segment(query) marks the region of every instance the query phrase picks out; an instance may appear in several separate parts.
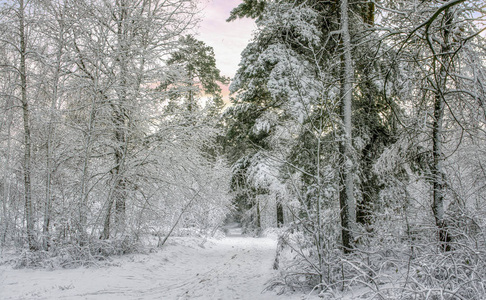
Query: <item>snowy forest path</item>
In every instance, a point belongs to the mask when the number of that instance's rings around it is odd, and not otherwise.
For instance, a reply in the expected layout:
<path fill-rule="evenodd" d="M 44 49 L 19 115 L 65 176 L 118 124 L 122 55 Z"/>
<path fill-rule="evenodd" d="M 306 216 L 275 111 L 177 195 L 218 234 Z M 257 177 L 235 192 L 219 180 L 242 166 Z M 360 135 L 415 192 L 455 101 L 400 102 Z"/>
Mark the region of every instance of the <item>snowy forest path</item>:
<path fill-rule="evenodd" d="M 239 237 L 228 237 L 211 245 L 198 256 L 189 257 L 184 263 L 185 270 L 180 271 L 178 276 L 174 276 L 172 284 L 167 285 L 164 289 L 175 299 L 268 299 L 273 295 L 267 294 L 262 294 L 265 284 L 271 277 L 271 269 L 276 245 L 274 240 Z"/>
<path fill-rule="evenodd" d="M 135 255 L 114 259 L 114 266 L 97 268 L 60 269 L 52 271 L 46 270 L 14 270 L 6 266 L 0 266 L 0 299 L 166 299 L 170 300 L 201 299 L 206 300 L 249 299 L 253 300 L 264 299 L 302 299 L 302 295 L 289 295 L 277 296 L 273 291 L 263 292 L 266 283 L 271 279 L 275 272 L 272 268 L 276 247 L 276 240 L 272 238 L 253 238 L 240 236 L 236 227 L 225 238 L 217 240 L 213 239 L 201 246 L 192 238 L 175 238 L 155 254 L 143 255 Z"/>

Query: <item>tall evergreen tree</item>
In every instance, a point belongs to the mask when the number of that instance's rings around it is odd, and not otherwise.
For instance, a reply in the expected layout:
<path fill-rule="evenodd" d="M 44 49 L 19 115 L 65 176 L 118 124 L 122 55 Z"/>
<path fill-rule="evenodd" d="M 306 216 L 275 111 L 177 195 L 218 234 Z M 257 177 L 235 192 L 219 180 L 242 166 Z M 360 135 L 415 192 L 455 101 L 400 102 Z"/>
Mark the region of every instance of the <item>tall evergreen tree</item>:
<path fill-rule="evenodd" d="M 258 1 L 246 1 L 232 11 L 230 20 L 240 17 L 255 17 L 259 30 L 254 39 L 243 52 L 240 67 L 231 89 L 238 92 L 238 97 L 234 102 L 235 106 L 228 111 L 234 117 L 239 115 L 239 121 L 229 132 L 234 135 L 237 125 L 241 137 L 251 137 L 255 127 L 267 115 L 276 115 L 266 132 L 261 131 L 261 141 L 277 140 L 273 135 L 277 126 L 295 127 L 301 136 L 291 142 L 300 141 L 293 148 L 294 154 L 288 152 L 279 160 L 291 162 L 291 167 L 280 169 L 299 173 L 298 167 L 304 168 L 311 176 L 303 175 L 308 189 L 315 184 L 320 187 L 314 191 L 326 189 L 314 181 L 321 177 L 316 168 L 324 161 L 331 162 L 337 149 L 329 146 L 332 139 L 340 141 L 341 162 L 334 160 L 333 166 L 341 165 L 339 174 L 334 175 L 343 181 L 332 183 L 343 187 L 340 193 L 343 231 L 343 244 L 345 249 L 352 249 L 354 225 L 356 221 L 364 225 L 372 221 L 372 206 L 377 202 L 380 186 L 373 174 L 373 164 L 390 138 L 389 110 L 384 104 L 380 85 L 376 83 L 384 76 L 380 72 L 380 61 L 374 57 L 380 51 L 373 48 L 373 40 L 379 38 L 373 34 L 374 16 L 374 3 L 340 3 L 347 7 L 345 12 L 339 4 L 316 1 L 278 1 L 274 2 Z M 261 149 L 270 149 L 271 144 L 256 143 L 250 140 L 236 149 L 248 149 L 255 145 Z M 349 20 L 341 22 L 341 17 L 346 17 L 347 11 Z M 336 93 L 336 89 L 341 90 L 340 97 Z M 305 159 L 306 153 L 313 154 Z M 360 184 L 353 188 L 355 181 Z M 340 102 L 341 111 L 336 105 Z M 342 60 L 342 64 L 335 63 Z"/>
<path fill-rule="evenodd" d="M 228 78 L 222 76 L 216 66 L 214 51 L 212 47 L 208 46 L 203 42 L 195 39 L 191 34 L 180 38 L 180 46 L 178 50 L 171 55 L 167 62 L 168 66 L 177 66 L 182 72 L 182 82 L 178 83 L 184 86 L 173 86 L 177 79 L 175 78 L 170 78 L 162 83 L 162 88 L 170 88 L 172 96 L 179 99 L 186 98 L 185 105 L 188 111 L 194 111 L 200 104 L 197 102 L 201 100 L 201 91 L 208 99 L 207 104 L 220 109 L 223 107 L 223 103 L 220 84 L 228 84 Z"/>

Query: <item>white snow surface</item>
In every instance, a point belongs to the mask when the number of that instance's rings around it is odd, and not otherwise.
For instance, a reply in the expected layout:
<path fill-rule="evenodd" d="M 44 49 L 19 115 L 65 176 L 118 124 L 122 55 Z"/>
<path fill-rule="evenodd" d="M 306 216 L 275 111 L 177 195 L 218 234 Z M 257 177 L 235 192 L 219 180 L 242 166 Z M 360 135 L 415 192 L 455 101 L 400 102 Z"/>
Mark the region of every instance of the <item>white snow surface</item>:
<path fill-rule="evenodd" d="M 283 300 L 298 299 L 310 299 L 305 295 L 299 294 L 278 296 L 274 291 L 264 291 L 266 281 L 271 279 L 275 272 L 272 268 L 276 246 L 275 237 L 261 238 L 242 237 L 237 227 L 229 230 L 228 236 L 222 239 L 210 239 L 201 246 L 200 241 L 193 238 L 177 238 L 169 239 L 168 244 L 155 253 L 131 255 L 114 258 L 112 266 L 50 270 L 14 269 L 8 265 L 0 265 L 0 299 L 175 299 L 207 299 L 214 300 L 239 299 L 264 300 L 279 299 Z"/>

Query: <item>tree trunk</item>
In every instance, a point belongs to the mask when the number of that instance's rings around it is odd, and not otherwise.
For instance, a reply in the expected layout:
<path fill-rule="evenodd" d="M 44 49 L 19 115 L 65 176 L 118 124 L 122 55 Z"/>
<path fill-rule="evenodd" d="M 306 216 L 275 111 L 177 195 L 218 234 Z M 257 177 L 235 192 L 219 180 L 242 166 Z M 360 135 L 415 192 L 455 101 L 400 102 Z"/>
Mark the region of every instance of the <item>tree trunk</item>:
<path fill-rule="evenodd" d="M 261 218 L 260 204 L 258 200 L 257 199 L 255 204 L 256 206 L 256 225 L 258 230 L 260 230 L 262 229 Z"/>
<path fill-rule="evenodd" d="M 91 104 L 88 123 L 88 127 L 86 132 L 86 136 L 85 143 L 83 151 L 83 164 L 81 181 L 80 188 L 80 193 L 78 207 L 79 220 L 77 225 L 78 227 L 78 239 L 80 244 L 83 245 L 87 239 L 86 229 L 88 218 L 88 200 L 89 196 L 88 185 L 88 174 L 92 140 L 92 136 L 96 114 L 96 108 L 97 93 L 94 93 L 93 98 Z M 95 90 L 97 86 L 95 83 Z"/>
<path fill-rule="evenodd" d="M 438 236 L 440 247 L 443 251 L 450 251 L 450 237 L 447 231 L 447 226 L 444 217 L 444 202 L 445 174 L 443 170 L 442 163 L 444 159 L 443 146 L 443 121 L 445 104 L 444 93 L 447 83 L 447 75 L 450 64 L 450 27 L 452 25 L 453 15 L 447 8 L 444 13 L 444 23 L 443 36 L 444 40 L 442 44 L 440 54 L 434 58 L 434 64 L 439 63 L 438 72 L 436 76 L 436 86 L 434 98 L 434 106 L 432 132 L 433 150 L 432 178 L 433 192 L 433 203 L 432 207 L 438 231 Z"/>
<path fill-rule="evenodd" d="M 342 47 L 342 75 L 343 75 L 341 87 L 341 113 L 343 125 L 342 136 L 339 149 L 341 158 L 340 167 L 340 207 L 342 234 L 342 241 L 344 252 L 348 253 L 353 249 L 355 221 L 355 208 L 353 171 L 352 144 L 352 98 L 354 75 L 354 71 L 351 52 L 351 41 L 349 25 L 349 14 L 348 16 L 349 5 L 347 0 L 342 0 L 340 8 Z"/>
<path fill-rule="evenodd" d="M 108 239 L 110 235 L 111 216 L 113 203 L 115 206 L 115 227 L 116 233 L 120 232 L 123 233 L 125 228 L 126 190 L 126 182 L 124 178 L 123 179 L 124 173 L 123 167 L 125 162 L 126 148 L 125 122 L 122 114 L 116 111 L 116 105 L 111 105 L 115 111 L 113 120 L 115 129 L 115 141 L 116 143 L 114 151 L 115 161 L 115 165 L 111 172 L 113 180 L 113 185 L 108 198 L 108 204 L 106 209 L 105 219 L 102 237 L 104 239 Z"/>
<path fill-rule="evenodd" d="M 27 85 L 26 62 L 27 50 L 25 28 L 25 9 L 24 0 L 19 0 L 19 23 L 20 53 L 20 69 L 21 91 L 21 97 L 23 116 L 24 138 L 24 157 L 23 161 L 24 181 L 25 218 L 26 222 L 28 245 L 31 250 L 35 250 L 36 248 L 34 229 L 34 221 L 32 204 L 31 181 L 31 144 L 30 121 L 30 111 L 27 96 Z"/>
<path fill-rule="evenodd" d="M 363 94 L 360 98 L 361 106 L 363 110 L 364 125 L 368 128 L 370 137 L 369 143 L 363 149 L 361 153 L 361 160 L 360 165 L 362 174 L 361 177 L 361 198 L 356 200 L 356 222 L 363 225 L 371 225 L 373 206 L 378 196 L 380 190 L 376 176 L 373 171 L 373 166 L 376 159 L 376 146 L 382 142 L 384 130 L 381 130 L 379 112 L 376 103 L 376 94 L 374 92 L 372 74 L 372 69 L 373 63 L 367 61 L 362 63 L 360 73 L 363 74 L 361 93 Z M 375 4 L 369 1 L 362 9 L 362 19 L 364 24 L 374 26 Z"/>
<path fill-rule="evenodd" d="M 129 120 L 128 119 L 128 111 L 125 106 L 128 104 L 128 58 L 129 50 L 127 44 L 128 24 L 128 8 L 125 1 L 117 1 L 117 6 L 118 12 L 116 17 L 117 27 L 117 56 L 118 70 L 117 103 L 112 103 L 111 105 L 113 112 L 112 120 L 114 128 L 114 139 L 115 143 L 114 154 L 115 165 L 112 171 L 114 183 L 113 190 L 111 194 L 112 199 L 109 199 L 109 204 L 105 220 L 104 233 L 104 237 L 108 238 L 110 234 L 110 218 L 112 205 L 115 204 L 115 229 L 117 233 L 123 233 L 125 229 L 126 209 L 126 197 L 127 199 L 125 172 L 124 168 L 127 149 Z"/>
<path fill-rule="evenodd" d="M 117 232 L 124 232 L 125 221 L 126 197 L 127 199 L 126 189 L 125 170 L 124 170 L 126 150 L 126 144 L 127 140 L 126 133 L 125 117 L 122 113 L 116 112 L 114 117 L 115 135 L 115 139 L 116 143 L 115 148 L 115 166 L 112 173 L 114 179 L 114 183 L 112 197 L 115 204 L 115 226 Z"/>
<path fill-rule="evenodd" d="M 55 112 L 57 109 L 60 76 L 61 70 L 61 60 L 63 52 L 64 42 L 64 32 L 62 20 L 59 20 L 61 26 L 59 32 L 59 42 L 56 57 L 56 65 L 52 82 L 53 86 L 52 90 L 50 111 L 49 114 L 47 143 L 46 156 L 46 184 L 45 206 L 43 228 L 43 247 L 46 251 L 49 247 L 48 242 L 49 228 L 51 215 L 52 197 L 52 177 L 54 170 L 52 169 L 53 151 L 53 143 L 55 136 L 55 129 L 54 125 L 55 119 Z"/>
<path fill-rule="evenodd" d="M 277 199 L 276 207 L 277 227 L 282 227 L 284 223 L 284 215 L 283 206 L 280 200 Z"/>
<path fill-rule="evenodd" d="M 102 235 L 101 233 L 100 239 L 109 239 L 110 235 L 111 216 L 111 212 L 114 200 L 114 198 L 110 195 L 108 199 L 108 203 L 106 208 L 105 219 L 104 221 Z"/>
<path fill-rule="evenodd" d="M 437 227 L 440 246 L 443 250 L 448 251 L 450 248 L 448 244 L 450 239 L 447 233 L 447 230 L 444 218 L 444 182 L 445 176 L 442 165 L 443 156 L 442 145 L 442 130 L 444 107 L 444 102 L 441 96 L 437 95 L 435 96 L 434 111 L 433 132 L 432 136 L 433 140 L 433 164 L 432 168 L 433 192 L 433 211 Z"/>
<path fill-rule="evenodd" d="M 2 207 L 3 211 L 2 216 L 3 229 L 1 243 L 3 245 L 5 245 L 9 226 L 10 219 L 9 210 L 10 195 L 11 183 L 11 147 L 12 141 L 11 134 L 11 130 L 13 119 L 12 109 L 13 105 L 10 97 L 7 99 L 5 112 L 8 114 L 6 119 L 7 133 L 7 141 L 6 158 L 4 167 L 3 190 L 3 196 Z"/>

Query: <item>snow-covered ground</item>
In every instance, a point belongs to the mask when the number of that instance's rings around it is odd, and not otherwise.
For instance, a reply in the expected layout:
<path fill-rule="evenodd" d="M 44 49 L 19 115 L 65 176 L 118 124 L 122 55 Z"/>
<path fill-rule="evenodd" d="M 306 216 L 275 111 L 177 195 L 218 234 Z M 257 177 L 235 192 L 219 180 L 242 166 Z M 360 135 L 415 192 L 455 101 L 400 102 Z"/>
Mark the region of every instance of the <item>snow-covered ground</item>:
<path fill-rule="evenodd" d="M 272 267 L 276 246 L 276 238 L 253 238 L 240 236 L 239 228 L 229 228 L 228 237 L 218 240 L 209 240 L 202 247 L 192 238 L 177 238 L 169 239 L 168 244 L 157 252 L 145 255 L 131 255 L 114 259 L 112 266 L 71 269 L 43 270 L 22 269 L 16 270 L 6 265 L 0 266 L 0 299 L 207 299 L 211 300 L 242 299 L 279 299 L 283 300 L 298 299 L 309 299 L 304 295 L 284 295 L 278 296 L 272 291 L 262 292 L 266 283 L 274 274 Z"/>

